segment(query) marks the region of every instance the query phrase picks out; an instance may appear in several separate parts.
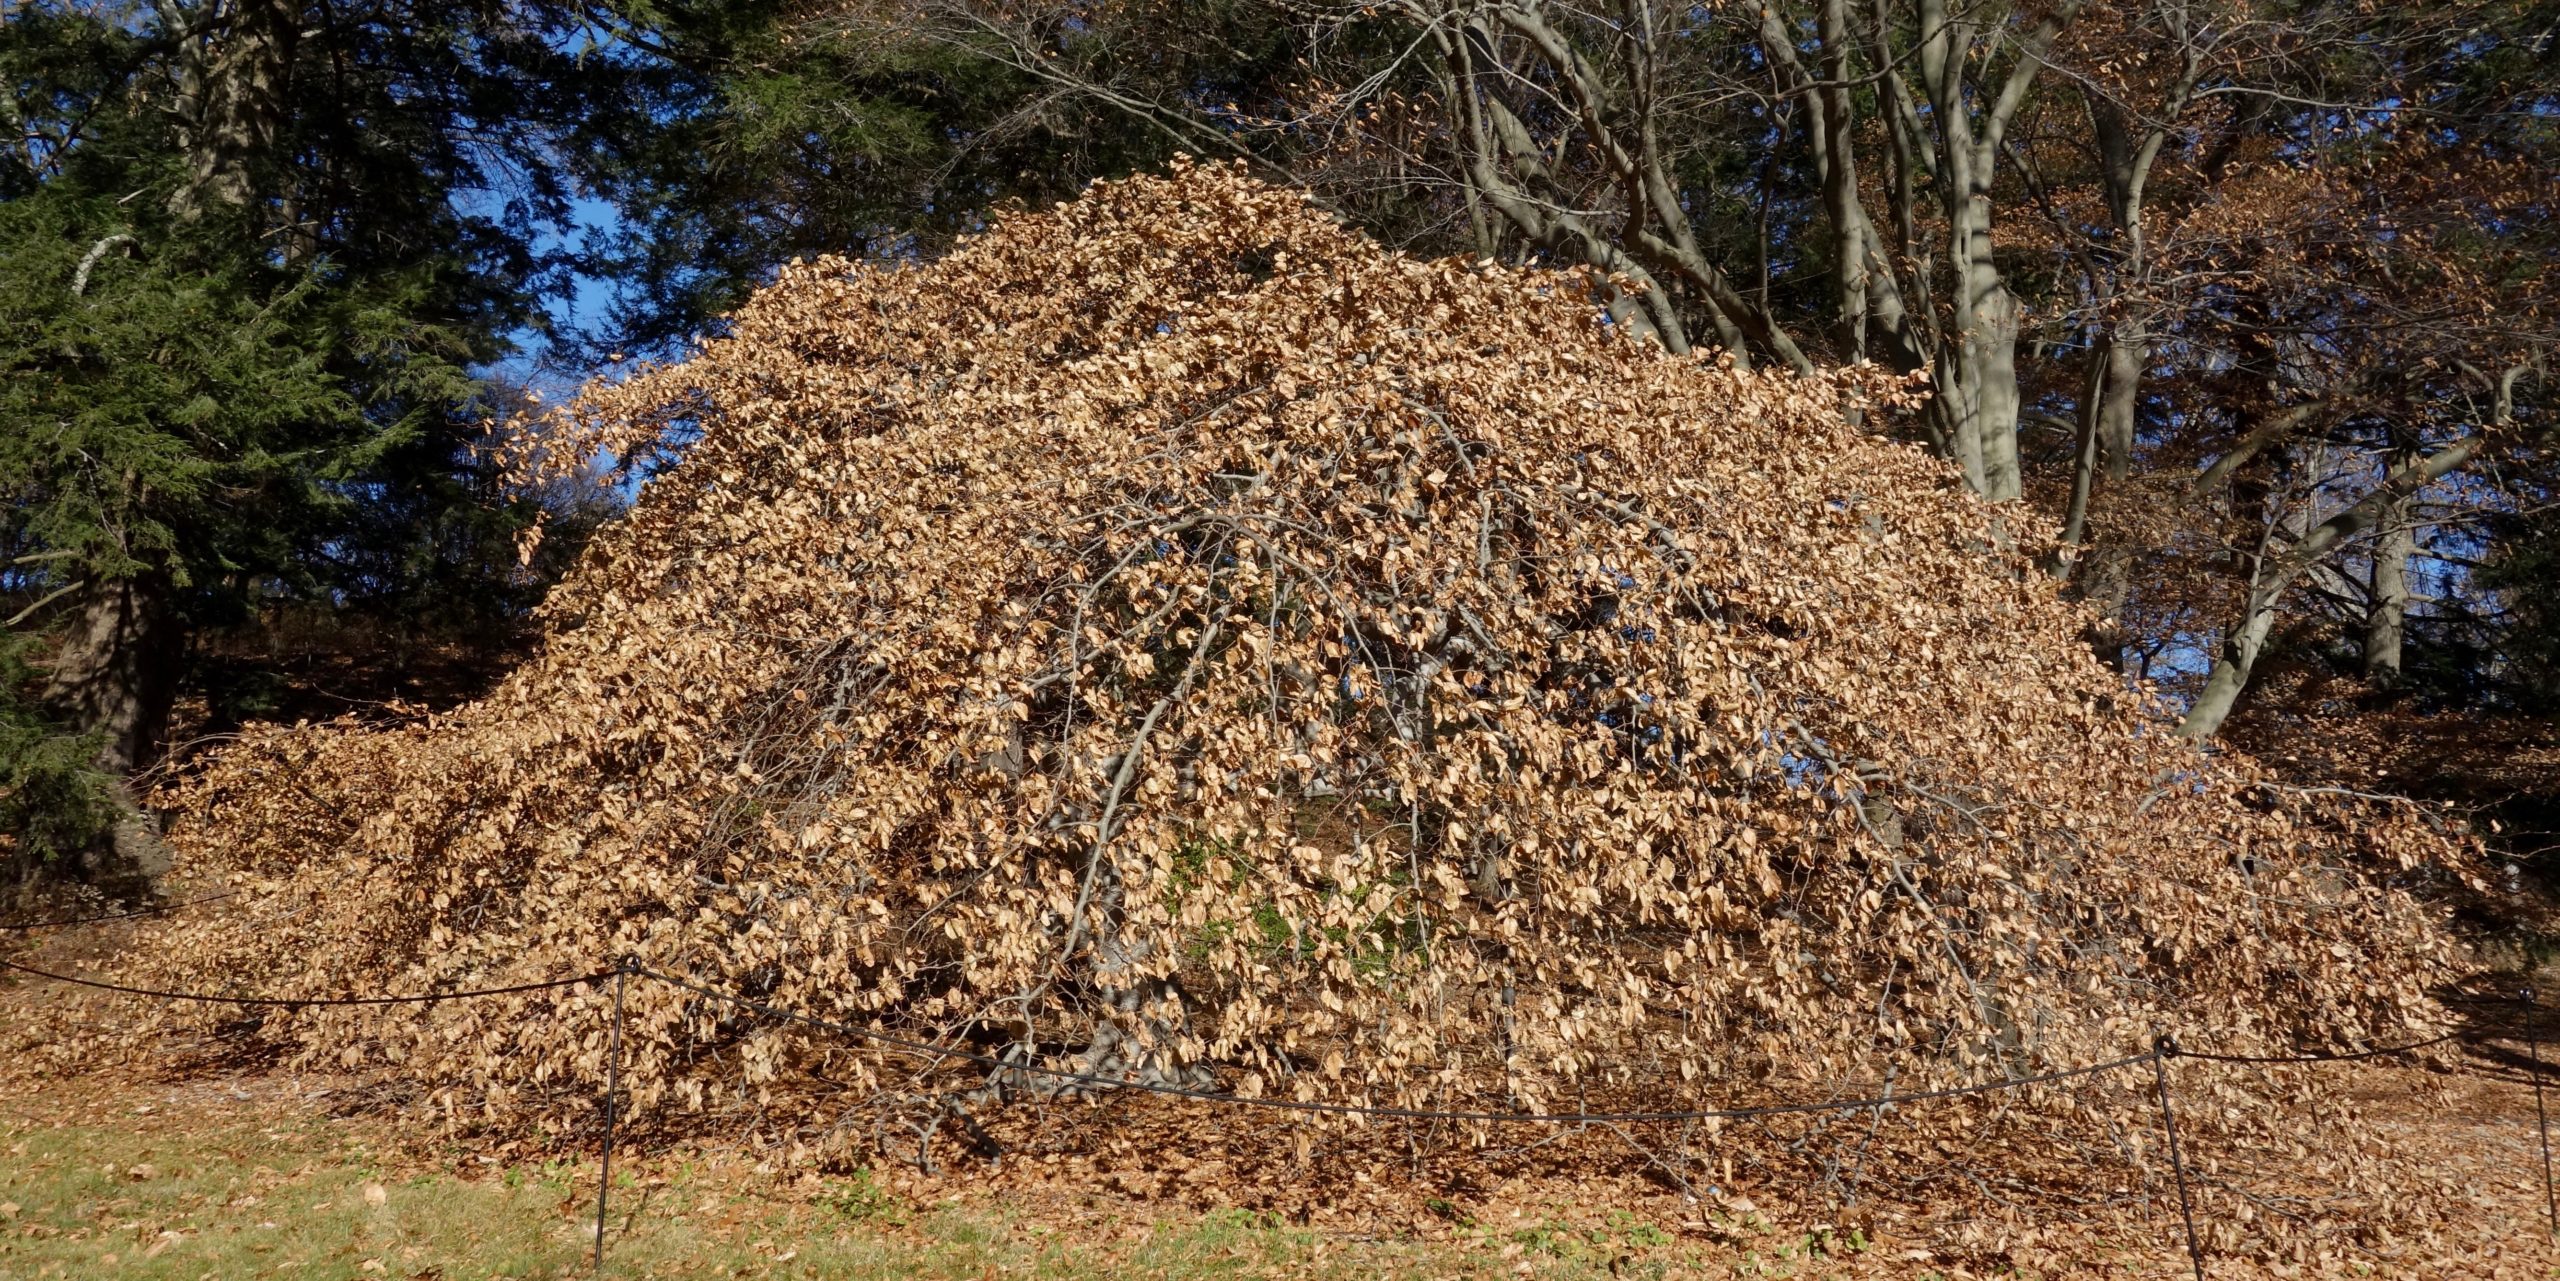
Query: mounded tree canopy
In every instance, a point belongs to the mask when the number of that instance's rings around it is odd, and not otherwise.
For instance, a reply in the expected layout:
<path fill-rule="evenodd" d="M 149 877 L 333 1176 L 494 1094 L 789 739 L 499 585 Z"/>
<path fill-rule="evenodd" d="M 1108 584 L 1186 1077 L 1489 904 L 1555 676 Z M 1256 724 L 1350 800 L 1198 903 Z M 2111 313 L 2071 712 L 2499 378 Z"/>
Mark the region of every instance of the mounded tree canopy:
<path fill-rule="evenodd" d="M 1096 188 L 1074 205 L 1013 219 L 921 269 L 823 261 L 791 267 L 692 360 L 599 386 L 524 447 L 529 472 L 685 447 L 553 596 L 543 651 L 482 702 L 406 725 L 282 727 L 246 736 L 189 785 L 178 840 L 197 868 L 234 875 L 244 897 L 173 933 L 156 977 L 310 995 L 531 981 L 639 961 L 788 1007 L 1038 1064 L 1304 1098 L 1449 1107 L 1701 1106 L 1895 1072 L 1905 1092 L 2141 1052 L 2156 1028 L 2226 1047 L 2363 1044 L 2429 1027 L 2452 948 L 2412 891 L 2461 852 L 2412 815 L 2288 790 L 2176 737 L 2081 642 L 2087 622 L 1947 464 L 1851 425 L 1889 412 L 1903 385 L 1861 369 L 1805 378 L 1662 354 L 1607 325 L 1588 276 L 1397 256 L 1346 232 L 1296 194 L 1203 166 Z M 583 1122 L 606 1063 L 599 989 L 427 1007 L 273 1013 L 253 1033 L 318 1062 L 401 1061 L 466 1114 Z M 769 1107 L 828 1091 L 973 1089 L 986 1073 L 774 1023 L 667 985 L 633 984 L 623 1077 L 644 1113 Z"/>

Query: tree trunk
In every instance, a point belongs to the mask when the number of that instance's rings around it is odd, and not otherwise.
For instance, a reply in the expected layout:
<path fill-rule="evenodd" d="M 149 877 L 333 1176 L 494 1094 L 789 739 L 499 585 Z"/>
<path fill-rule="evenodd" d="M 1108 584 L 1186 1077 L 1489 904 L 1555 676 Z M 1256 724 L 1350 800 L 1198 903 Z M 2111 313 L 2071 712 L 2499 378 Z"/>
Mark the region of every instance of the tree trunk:
<path fill-rule="evenodd" d="M 92 882 L 127 891 L 147 890 L 149 880 L 169 870 L 169 854 L 159 838 L 157 822 L 124 787 L 124 780 L 156 762 L 176 690 L 174 586 L 164 573 L 106 581 L 90 591 L 53 663 L 45 694 L 46 702 L 82 732 L 98 735 L 97 766 L 118 780 L 120 804 L 124 811 L 107 846 L 90 852 L 82 870 Z"/>
<path fill-rule="evenodd" d="M 186 175 L 167 198 L 171 213 L 190 220 L 209 207 L 247 205 L 255 194 L 251 166 L 256 156 L 271 144 L 281 123 L 283 89 L 301 26 L 301 7 L 292 0 L 256 0 L 239 6 L 205 6 L 186 37 L 170 107 L 176 116 Z"/>
<path fill-rule="evenodd" d="M 1811 97 L 1815 148 L 1826 211 L 1834 233 L 1835 258 L 1833 277 L 1841 351 L 1850 363 L 1867 357 L 1868 269 L 1864 214 L 1860 206 L 1850 91 L 1841 87 L 1819 91 Z M 1824 0 L 1821 10 L 1823 75 L 1834 86 L 1844 86 L 1852 80 L 1849 57 L 1853 39 L 1849 31 L 1846 0 Z"/>
<path fill-rule="evenodd" d="M 2016 434 L 2020 402 L 2015 355 L 2020 310 L 1994 260 L 1990 174 L 1997 153 L 1978 146 L 1965 119 L 1958 71 L 1923 61 L 1932 70 L 1933 99 L 1942 116 L 1943 206 L 1952 285 L 1953 351 L 1939 368 L 1938 384 L 1945 429 L 1971 489 L 1994 503 L 2016 499 L 2022 491 Z"/>
<path fill-rule="evenodd" d="M 2403 638 L 2408 597 L 2407 565 L 2414 548 L 2414 529 L 2408 524 L 2409 497 L 2390 504 L 2382 517 L 2383 525 L 2372 556 L 2371 596 L 2362 648 L 2362 672 L 2367 680 L 2381 689 L 2396 688 L 2401 679 Z"/>
<path fill-rule="evenodd" d="M 1956 235 L 1960 258 L 1960 357 L 1951 373 L 1960 384 L 1958 393 L 1950 398 L 1957 420 L 1949 425 L 1970 484 L 1983 498 L 1996 502 L 2017 499 L 2022 490 L 2017 437 L 2020 403 L 2015 356 L 2019 325 L 2018 306 L 1991 258 L 1988 201 L 1972 200 L 1961 206 L 1969 211 Z"/>
<path fill-rule="evenodd" d="M 2214 734 L 2235 708 L 2253 673 L 2255 662 L 2262 652 L 2277 615 L 2276 604 L 2282 592 L 2253 589 L 2240 624 L 2226 637 L 2206 684 L 2177 730 L 2184 736 L 2200 738 Z"/>
<path fill-rule="evenodd" d="M 2097 441 L 2104 477 L 2110 482 L 2123 482 L 2129 475 L 2131 455 L 2136 440 L 2139 381 L 2149 355 L 2147 340 L 2138 330 L 2120 325 L 2110 335 L 2105 349 L 2106 373 L 2098 406 Z"/>
<path fill-rule="evenodd" d="M 2068 550 L 2079 548 L 2086 542 L 2088 513 L 2099 459 L 2100 410 L 2107 361 L 2103 350 L 2092 350 L 2077 418 L 2072 487 L 2066 510 L 2061 541 L 2049 569 L 2058 577 L 2068 578 L 2073 570 Z"/>
<path fill-rule="evenodd" d="M 1146 949 L 1123 944 L 1114 931 L 1096 939 L 1093 979 L 1098 1006 L 1094 1013 L 1092 1039 L 1072 1063 L 1080 1074 L 1147 1085 L 1187 1089 L 1211 1089 L 1216 1079 L 1205 1065 L 1180 1062 L 1178 1049 L 1187 1035 L 1187 1003 L 1176 981 L 1145 974 Z"/>
<path fill-rule="evenodd" d="M 1821 71 L 1818 75 L 1805 64 L 1795 45 L 1789 21 L 1773 6 L 1759 11 L 1762 50 L 1791 86 L 1806 95 L 1806 138 L 1821 187 L 1834 256 L 1837 317 L 1843 356 L 1852 361 L 1877 355 L 1899 372 L 1910 373 L 1929 365 L 1931 357 L 1905 305 L 1895 257 L 1887 251 L 1862 201 L 1855 146 L 1857 131 L 1850 59 L 1858 44 L 1844 0 L 1824 0 L 1821 10 Z M 1903 258 L 1908 259 L 1914 188 L 1908 170 L 1906 126 L 1888 107 L 1883 127 L 1896 155 L 1895 181 L 1888 190 L 1891 213 L 1903 235 Z M 1933 424 L 1932 446 L 1944 447 L 1943 434 Z"/>
<path fill-rule="evenodd" d="M 1214 1085 L 1214 1076 L 1204 1065 L 1181 1062 L 1180 1048 L 1187 1035 L 1187 999 L 1176 980 L 1149 974 L 1149 945 L 1126 941 L 1121 934 L 1121 900 L 1124 890 L 1118 868 L 1106 859 L 1097 869 L 1106 883 L 1093 905 L 1095 919 L 1089 978 L 1093 996 L 1091 1038 L 1071 1063 L 1075 1073 L 1109 1080 L 1186 1089 L 1205 1089 Z M 1087 1093 L 1087 1087 L 1077 1086 L 1073 1093 Z"/>
<path fill-rule="evenodd" d="M 2378 527 L 2393 508 L 2405 508 L 2424 487 L 2467 463 L 2484 445 L 2485 436 L 2474 433 L 2428 455 L 2409 457 L 2386 474 L 2382 483 L 2356 503 L 2305 532 L 2279 555 L 2272 547 L 2261 547 L 2244 617 L 2226 639 L 2204 689 L 2176 732 L 2197 739 L 2214 734 L 2236 705 L 2249 680 L 2284 593 L 2301 573 L 2344 541 Z"/>
<path fill-rule="evenodd" d="M 2121 537 L 2092 537 L 2088 516 L 2099 478 L 2114 483 L 2126 480 L 2135 433 L 2139 378 L 2147 359 L 2147 344 L 2138 336 L 2118 328 L 2092 351 L 2083 393 L 2072 491 L 2066 515 L 2063 544 L 2078 549 L 2077 557 L 2059 570 L 2069 576 L 2068 594 L 2088 605 L 2097 616 L 2084 635 L 2094 654 L 2111 668 L 2123 671 L 2124 611 L 2129 601 L 2135 548 L 2123 545 Z"/>
<path fill-rule="evenodd" d="M 2131 635 L 2123 619 L 2130 600 L 2136 549 L 2118 538 L 2108 537 L 2096 540 L 2082 552 L 2070 589 L 2071 596 L 2085 604 L 2095 616 L 2083 635 L 2092 652 L 2102 663 L 2120 672 L 2126 670 L 2125 647 Z"/>

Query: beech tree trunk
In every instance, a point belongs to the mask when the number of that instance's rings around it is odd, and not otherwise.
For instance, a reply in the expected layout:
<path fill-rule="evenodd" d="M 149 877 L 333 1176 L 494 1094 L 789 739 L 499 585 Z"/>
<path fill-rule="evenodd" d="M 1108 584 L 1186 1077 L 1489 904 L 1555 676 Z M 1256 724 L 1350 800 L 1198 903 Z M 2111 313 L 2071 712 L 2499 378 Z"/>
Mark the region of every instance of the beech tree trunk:
<path fill-rule="evenodd" d="M 2016 365 L 2019 313 L 2016 301 L 1990 262 L 1987 216 L 1981 229 L 1981 256 L 1968 264 L 1962 286 L 1967 294 L 1966 327 L 1962 337 L 1963 406 L 1967 412 L 1966 426 L 1975 442 L 1961 458 L 1977 493 L 1991 501 L 2013 501 L 2023 492 L 2017 432 L 2021 400 Z"/>
<path fill-rule="evenodd" d="M 2305 532 L 2281 553 L 2271 547 L 2262 550 L 2242 618 L 2228 633 L 2203 690 L 2176 732 L 2197 739 L 2214 734 L 2236 705 L 2251 676 L 2284 594 L 2299 576 L 2344 541 L 2379 527 L 2391 510 L 2405 508 L 2422 488 L 2468 462 L 2484 445 L 2485 437 L 2474 433 L 2425 456 L 2412 456 L 2388 472 L 2381 484 L 2356 503 Z"/>
<path fill-rule="evenodd" d="M 2371 594 L 2362 649 L 2362 670 L 2366 680 L 2383 689 L 2395 688 L 2401 680 L 2403 639 L 2409 594 L 2407 568 L 2415 544 L 2414 530 L 2408 523 L 2409 500 L 2403 499 L 2390 505 L 2383 517 L 2384 526 L 2373 552 L 2370 584 Z"/>
<path fill-rule="evenodd" d="M 2105 479 L 2112 483 L 2127 480 L 2136 436 L 2140 377 L 2150 355 L 2146 339 L 2138 332 L 2120 326 L 2110 336 L 2105 350 L 2106 374 L 2097 409 L 2097 437 L 2099 460 Z"/>
<path fill-rule="evenodd" d="M 2200 738 L 2214 734 L 2234 709 L 2251 678 L 2277 615 L 2276 603 L 2282 596 L 2281 588 L 2270 591 L 2263 581 L 2250 595 L 2241 621 L 2225 638 L 2204 687 L 2179 727 L 2179 734 Z"/>
<path fill-rule="evenodd" d="M 1989 62 L 1976 63 L 1977 42 L 1990 34 L 1976 25 L 1981 15 L 1953 13 L 1943 0 L 1918 0 L 1915 58 L 1933 117 L 1928 127 L 1935 140 L 1935 178 L 1946 223 L 1952 328 L 1937 375 L 1936 411 L 1948 446 L 1975 492 L 1994 502 L 2014 500 L 2023 492 L 2017 435 L 2021 403 L 2015 356 L 2023 312 L 1995 260 L 1992 192 L 2006 132 L 2060 32 L 2077 17 L 2080 0 L 2064 0 L 2017 37 L 2015 56 L 1995 91 L 1989 83 Z"/>

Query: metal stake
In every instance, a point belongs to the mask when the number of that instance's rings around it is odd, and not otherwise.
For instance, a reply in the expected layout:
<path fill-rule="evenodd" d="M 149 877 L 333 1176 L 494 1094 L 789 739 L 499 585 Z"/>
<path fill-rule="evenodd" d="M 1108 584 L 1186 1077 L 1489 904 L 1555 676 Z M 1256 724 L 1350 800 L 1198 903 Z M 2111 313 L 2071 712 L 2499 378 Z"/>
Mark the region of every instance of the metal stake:
<path fill-rule="evenodd" d="M 2204 1271 L 2194 1218 L 2188 1180 L 2180 1151 L 2170 1098 L 2166 1060 L 2179 1052 L 2173 1038 L 2164 1035 L 2157 1038 L 2151 1058 L 2154 1066 L 2158 1099 L 2167 1138 L 2167 1148 L 2175 1173 L 2187 1246 L 2195 1281 L 2204 1281 Z"/>
<path fill-rule="evenodd" d="M 2537 1113 L 2537 1122 L 2546 1188 L 2546 1205 L 2550 1235 L 2556 1241 L 2560 1241 L 2560 1194 L 2555 1194 L 2549 1119 L 2545 1099 L 2545 1088 L 2541 1056 L 2538 1008 L 2533 987 L 2525 987 L 2522 994 Z"/>
<path fill-rule="evenodd" d="M 608 1202 L 612 1178 L 612 1161 L 617 1113 L 618 1079 L 623 1022 L 623 1000 L 625 985 L 633 967 L 632 959 L 625 957 L 615 974 L 613 1016 L 608 1051 L 608 1079 L 604 1102 L 604 1133 L 595 1229 L 594 1268 L 600 1271 L 604 1256 Z"/>

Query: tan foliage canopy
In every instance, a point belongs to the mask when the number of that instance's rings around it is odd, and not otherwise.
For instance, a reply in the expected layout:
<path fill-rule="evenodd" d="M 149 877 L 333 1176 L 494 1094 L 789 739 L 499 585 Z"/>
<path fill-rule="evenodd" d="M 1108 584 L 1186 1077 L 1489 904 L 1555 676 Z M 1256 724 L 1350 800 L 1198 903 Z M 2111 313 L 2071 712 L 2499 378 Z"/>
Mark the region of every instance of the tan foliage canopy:
<path fill-rule="evenodd" d="M 591 390 L 528 458 L 537 469 L 691 442 L 556 594 L 545 649 L 483 702 L 395 729 L 321 725 L 253 734 L 191 784 L 184 848 L 248 887 L 247 907 L 177 935 L 168 972 L 308 993 L 554 978 L 626 956 L 777 1004 L 1038 1063 L 1302 1098 L 1458 1107 L 1687 1106 L 1897 1069 L 1909 1089 L 2135 1053 L 2155 1028 L 2235 1047 L 2384 1038 L 2428 1021 L 2447 946 L 2408 890 L 2452 850 L 2411 819 L 2282 791 L 2167 734 L 2080 642 L 2085 623 L 1944 464 L 1848 424 L 1887 411 L 1900 386 L 1860 371 L 1801 378 L 1664 355 L 1604 324 L 1588 277 L 1392 255 L 1333 224 L 1297 195 L 1207 167 L 1104 186 L 1055 213 L 1017 217 L 922 269 L 824 261 L 790 268 L 694 359 Z M 445 1007 L 278 1015 L 257 1033 L 323 1061 L 396 1060 L 496 1116 L 582 1115 L 604 1056 L 594 990 Z M 642 1110 L 715 1109 L 915 1082 L 914 1058 L 776 1025 L 663 985 L 638 984 L 625 1075 Z M 984 1072 L 943 1067 L 932 1089 L 979 1086 Z"/>

